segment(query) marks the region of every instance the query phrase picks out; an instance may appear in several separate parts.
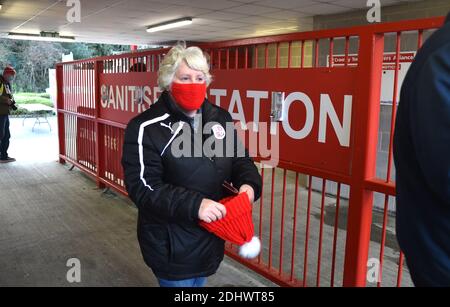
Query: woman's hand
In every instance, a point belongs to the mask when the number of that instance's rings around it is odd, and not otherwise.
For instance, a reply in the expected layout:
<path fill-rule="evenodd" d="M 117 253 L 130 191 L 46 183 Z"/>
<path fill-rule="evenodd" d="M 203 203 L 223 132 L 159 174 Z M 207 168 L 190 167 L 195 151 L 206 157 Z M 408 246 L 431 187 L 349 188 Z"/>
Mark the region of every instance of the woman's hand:
<path fill-rule="evenodd" d="M 210 199 L 204 198 L 201 203 L 198 215 L 199 219 L 207 223 L 209 223 L 223 218 L 226 214 L 226 210 L 225 206 L 221 204 Z"/>
<path fill-rule="evenodd" d="M 249 198 L 251 204 L 252 203 L 254 202 L 254 196 L 255 196 L 253 188 L 249 185 L 248 184 L 244 184 L 240 187 L 239 192 L 240 193 L 246 192 Z"/>

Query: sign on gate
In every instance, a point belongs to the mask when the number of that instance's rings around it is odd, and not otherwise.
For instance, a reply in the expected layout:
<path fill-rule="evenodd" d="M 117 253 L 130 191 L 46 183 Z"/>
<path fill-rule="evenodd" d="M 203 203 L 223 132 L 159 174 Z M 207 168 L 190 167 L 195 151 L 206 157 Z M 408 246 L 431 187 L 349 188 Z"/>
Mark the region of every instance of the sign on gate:
<path fill-rule="evenodd" d="M 393 98 L 393 89 L 395 77 L 396 53 L 392 52 L 388 53 L 384 53 L 383 60 L 382 84 L 381 97 L 380 99 L 382 103 L 392 104 Z M 401 52 L 400 54 L 398 70 L 398 80 L 397 101 L 399 101 L 400 90 L 404 79 L 415 57 L 416 51 L 412 51 L 410 52 Z M 345 55 L 333 55 L 333 67 L 341 67 L 345 65 Z M 347 66 L 358 66 L 358 54 L 351 54 L 347 56 Z"/>
<path fill-rule="evenodd" d="M 269 141 L 278 140 L 279 148 L 278 159 L 280 160 L 346 175 L 350 174 L 351 167 L 352 123 L 352 107 L 355 102 L 354 90 L 356 68 L 348 68 L 334 69 L 323 68 L 307 69 L 294 69 L 234 70 L 218 70 L 213 72 L 214 80 L 209 89 L 209 95 L 210 101 L 228 110 L 234 119 L 241 122 L 240 126 L 245 132 L 247 144 L 253 133 L 270 135 Z M 282 92 L 284 98 L 283 109 L 284 115 L 282 121 L 270 122 L 271 101 L 273 92 Z M 258 155 L 264 159 L 264 146 L 258 145 Z M 268 131 L 262 131 L 263 127 L 265 123 Z M 258 141 L 265 141 L 258 137 Z"/>
<path fill-rule="evenodd" d="M 104 74 L 100 74 L 100 110 L 99 114 L 100 118 L 124 124 L 127 124 L 131 118 L 148 109 L 150 105 L 156 101 L 161 92 L 157 84 L 157 74 L 148 72 L 150 73 Z"/>

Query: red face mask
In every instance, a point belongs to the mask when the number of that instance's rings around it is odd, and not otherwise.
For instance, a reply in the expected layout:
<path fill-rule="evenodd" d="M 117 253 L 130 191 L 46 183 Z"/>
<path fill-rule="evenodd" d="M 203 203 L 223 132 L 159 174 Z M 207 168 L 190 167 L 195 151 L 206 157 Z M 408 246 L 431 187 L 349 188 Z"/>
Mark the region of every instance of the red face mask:
<path fill-rule="evenodd" d="M 188 111 L 192 111 L 196 110 L 200 108 L 205 98 L 206 94 L 206 83 L 177 83 L 173 82 L 171 86 L 171 93 L 176 102 L 184 109 Z"/>

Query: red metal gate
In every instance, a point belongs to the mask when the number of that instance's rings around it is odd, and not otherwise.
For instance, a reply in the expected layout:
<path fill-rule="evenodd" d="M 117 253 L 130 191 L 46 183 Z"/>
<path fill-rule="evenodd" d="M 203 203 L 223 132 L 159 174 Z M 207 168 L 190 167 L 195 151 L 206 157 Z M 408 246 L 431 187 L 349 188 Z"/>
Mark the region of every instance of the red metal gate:
<path fill-rule="evenodd" d="M 205 44 L 200 46 L 209 54 L 214 80 L 209 90 L 210 100 L 230 110 L 236 120 L 270 122 L 270 94 L 275 91 L 284 93 L 289 104 L 287 117 L 278 125 L 279 151 L 271 156 L 279 160 L 277 168 L 266 168 L 269 164 L 263 151 L 256 151 L 264 184 L 261 200 L 255 206 L 254 219 L 257 232 L 263 243 L 262 253 L 256 260 L 246 261 L 238 257 L 235 246 L 227 243 L 226 254 L 282 286 L 335 286 L 402 285 L 404 264 L 390 226 L 389 213 L 395 207 L 392 156 L 393 129 L 399 88 L 403 51 L 416 51 L 429 34 L 443 23 L 444 17 L 355 27 L 344 29 L 317 31 Z M 156 74 L 160 60 L 167 50 L 156 50 L 57 64 L 60 163 L 68 161 L 94 177 L 99 187 L 111 187 L 126 195 L 120 163 L 124 129 L 128 121 L 155 101 L 160 93 L 156 83 Z M 383 56 L 386 51 L 394 55 L 392 84 L 382 84 Z M 251 135 L 272 134 L 268 131 L 254 130 L 251 126 L 241 132 L 248 144 Z M 393 92 L 390 104 L 380 104 L 381 90 Z M 340 57 L 344 59 L 339 68 L 334 60 Z M 384 133 L 378 129 L 383 125 L 388 127 Z M 389 149 L 380 152 L 381 146 Z"/>

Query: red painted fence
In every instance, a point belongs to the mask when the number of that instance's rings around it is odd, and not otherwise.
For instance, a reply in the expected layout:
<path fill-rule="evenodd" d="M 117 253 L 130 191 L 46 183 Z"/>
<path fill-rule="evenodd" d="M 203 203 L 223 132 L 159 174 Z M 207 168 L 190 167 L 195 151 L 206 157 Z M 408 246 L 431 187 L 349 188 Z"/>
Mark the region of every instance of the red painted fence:
<path fill-rule="evenodd" d="M 204 44 L 200 46 L 209 54 L 214 80 L 208 91 L 210 100 L 229 110 L 235 120 L 242 122 L 241 135 L 249 145 L 253 136 L 270 135 L 273 127 L 276 135 L 254 151 L 264 182 L 261 200 L 254 207 L 255 228 L 263 243 L 262 253 L 256 260 L 246 261 L 238 257 L 235 246 L 227 244 L 226 253 L 256 272 L 283 286 L 322 286 L 409 285 L 411 280 L 405 281 L 403 257 L 392 234 L 392 213 L 395 206 L 392 155 L 393 129 L 401 78 L 400 53 L 415 52 L 429 35 L 443 23 L 443 17 L 339 29 L 299 33 Z M 155 50 L 57 64 L 59 144 L 61 163 L 70 162 L 92 176 L 100 187 L 110 187 L 126 195 L 120 163 L 124 129 L 131 118 L 151 106 L 160 93 L 156 83 L 158 65 L 167 50 Z M 287 105 L 285 118 L 277 124 L 270 124 L 271 92 L 282 92 Z M 383 53 L 390 53 L 392 78 L 384 82 Z M 280 149 L 269 156 L 279 161 L 277 168 L 269 168 L 267 149 L 276 147 Z M 379 101 L 384 90 L 393 98 L 388 103 Z M 334 67 L 334 59 L 344 56 L 344 61 Z M 381 125 L 388 125 L 387 133 L 380 133 Z M 267 123 L 265 128 L 249 122 Z"/>

